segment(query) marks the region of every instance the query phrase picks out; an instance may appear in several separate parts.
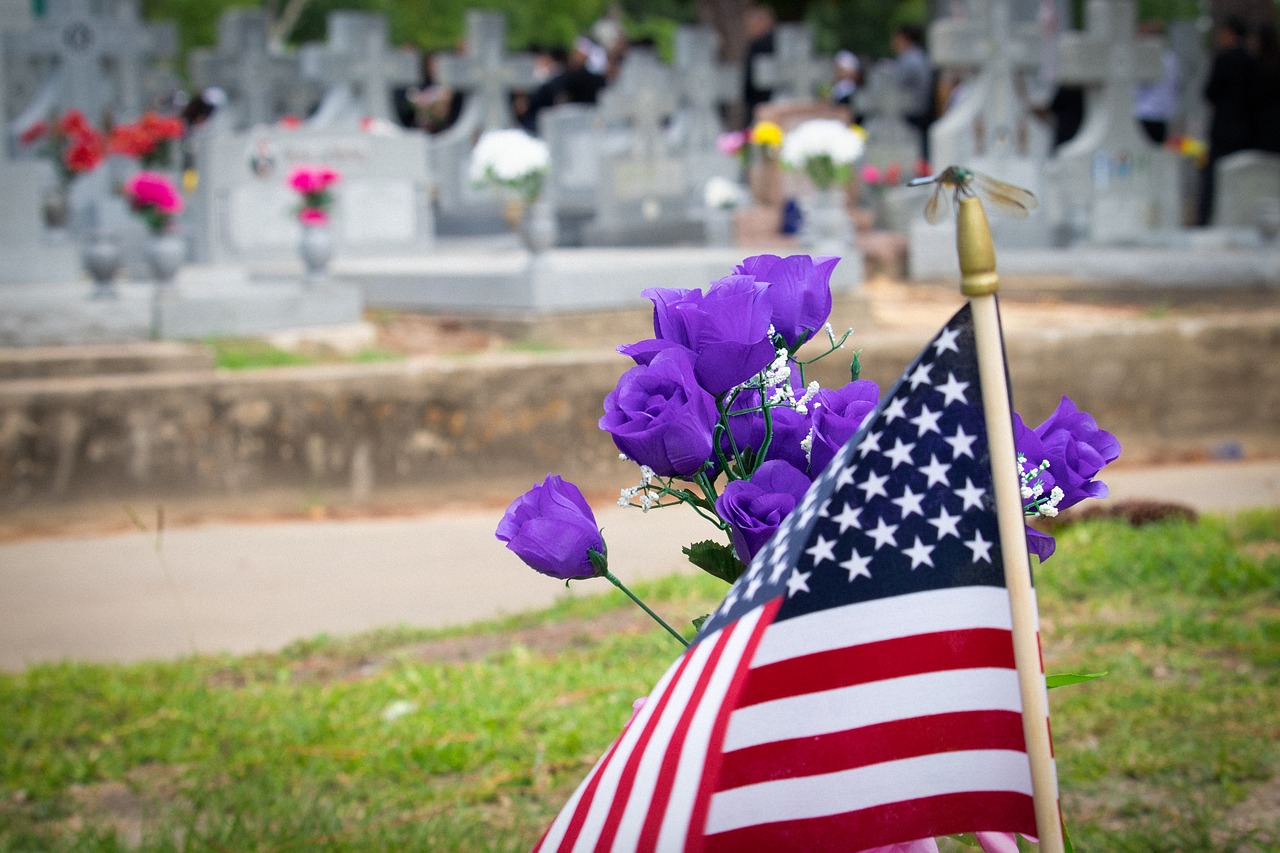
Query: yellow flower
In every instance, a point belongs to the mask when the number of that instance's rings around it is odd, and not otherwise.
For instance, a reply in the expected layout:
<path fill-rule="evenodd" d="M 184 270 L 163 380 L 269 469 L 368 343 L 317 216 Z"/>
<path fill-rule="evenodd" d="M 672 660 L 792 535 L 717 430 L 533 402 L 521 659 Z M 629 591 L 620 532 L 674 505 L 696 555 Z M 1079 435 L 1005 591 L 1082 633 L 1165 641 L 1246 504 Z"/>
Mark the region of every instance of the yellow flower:
<path fill-rule="evenodd" d="M 850 129 L 857 134 L 865 141 L 867 137 L 867 131 L 860 125 L 855 123 L 850 125 Z"/>
<path fill-rule="evenodd" d="M 763 121 L 758 123 L 751 129 L 750 140 L 752 144 L 769 146 L 775 148 L 781 146 L 783 139 L 783 132 L 780 126 L 770 121 Z"/>

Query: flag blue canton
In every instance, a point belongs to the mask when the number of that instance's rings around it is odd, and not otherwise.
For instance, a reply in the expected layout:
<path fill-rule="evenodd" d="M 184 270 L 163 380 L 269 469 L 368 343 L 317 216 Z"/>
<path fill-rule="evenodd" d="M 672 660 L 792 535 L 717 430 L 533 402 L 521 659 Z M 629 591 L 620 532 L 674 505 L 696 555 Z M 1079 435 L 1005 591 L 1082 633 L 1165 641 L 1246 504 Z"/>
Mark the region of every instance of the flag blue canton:
<path fill-rule="evenodd" d="M 728 593 L 721 606 L 705 623 L 698 638 L 705 636 L 780 595 L 783 601 L 774 622 L 832 607 L 917 592 L 964 586 L 1004 586 L 972 321 L 967 305 L 939 332 L 808 491 L 804 499 Z"/>

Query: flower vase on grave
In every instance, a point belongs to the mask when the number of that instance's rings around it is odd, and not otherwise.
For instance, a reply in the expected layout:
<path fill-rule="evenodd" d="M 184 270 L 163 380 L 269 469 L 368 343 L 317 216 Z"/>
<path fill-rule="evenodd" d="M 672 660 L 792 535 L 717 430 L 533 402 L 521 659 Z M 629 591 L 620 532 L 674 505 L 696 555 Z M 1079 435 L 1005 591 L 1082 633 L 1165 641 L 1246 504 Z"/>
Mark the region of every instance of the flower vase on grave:
<path fill-rule="evenodd" d="M 522 243 L 531 254 L 539 254 L 555 246 L 557 237 L 557 228 L 553 210 L 549 201 L 538 199 L 525 205 L 518 224 L 518 232 Z"/>
<path fill-rule="evenodd" d="M 703 216 L 706 245 L 710 247 L 725 248 L 736 245 L 735 234 L 735 212 L 733 208 L 721 207 L 705 207 Z"/>
<path fill-rule="evenodd" d="M 97 299 L 112 299 L 118 296 L 115 286 L 115 277 L 122 265 L 122 256 L 119 241 L 109 232 L 103 229 L 97 229 L 92 235 L 81 256 L 83 266 L 95 284 L 91 297 Z"/>
<path fill-rule="evenodd" d="M 804 202 L 801 238 L 804 246 L 815 256 L 844 256 L 850 253 L 854 242 L 854 232 L 853 223 L 846 206 L 846 194 L 843 187 L 835 186 L 821 191 Z"/>
<path fill-rule="evenodd" d="M 69 188 L 64 184 L 59 184 L 48 189 L 45 193 L 42 203 L 42 213 L 47 235 L 51 242 L 60 242 L 65 239 L 70 212 Z"/>
<path fill-rule="evenodd" d="M 333 237 L 328 222 L 303 222 L 299 250 L 305 269 L 304 282 L 311 285 L 321 282 L 327 277 L 327 268 L 333 254 Z"/>
<path fill-rule="evenodd" d="M 186 256 L 186 245 L 180 234 L 169 231 L 152 234 L 149 238 L 144 249 L 146 261 L 154 283 L 163 288 L 169 287 L 173 282 Z"/>

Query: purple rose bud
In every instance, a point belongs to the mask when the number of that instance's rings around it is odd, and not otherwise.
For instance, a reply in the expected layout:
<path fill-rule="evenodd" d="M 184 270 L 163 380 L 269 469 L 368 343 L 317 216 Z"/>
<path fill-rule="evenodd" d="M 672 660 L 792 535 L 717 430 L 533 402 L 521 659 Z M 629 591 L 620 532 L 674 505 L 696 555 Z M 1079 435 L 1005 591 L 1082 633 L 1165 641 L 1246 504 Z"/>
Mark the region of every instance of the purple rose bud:
<path fill-rule="evenodd" d="M 770 305 L 764 294 L 765 287 L 744 276 L 732 276 L 713 283 L 707 292 L 662 288 L 648 288 L 641 293 L 654 303 L 654 329 L 657 338 L 687 347 L 695 354 L 695 374 L 702 387 L 713 395 L 718 395 L 745 381 L 767 366 L 776 355 L 768 336 Z"/>
<path fill-rule="evenodd" d="M 815 475 L 823 471 L 838 452 L 858 430 L 866 416 L 874 410 L 879 400 L 880 390 L 878 384 L 870 380 L 856 380 L 839 389 L 818 391 L 809 405 L 812 411 L 813 437 L 808 470 Z"/>
<path fill-rule="evenodd" d="M 639 464 L 648 466 L 659 476 L 693 476 L 712 453 L 712 432 L 718 418 L 715 400 L 696 381 L 691 352 L 681 347 L 659 351 L 648 364 L 637 365 L 623 374 L 614 390 L 604 400 L 605 415 L 599 420 L 599 428 L 611 434 L 618 449 Z"/>
<path fill-rule="evenodd" d="M 1109 492 L 1107 485 L 1093 479 L 1102 469 L 1120 455 L 1121 445 L 1114 435 L 1099 428 L 1094 418 L 1086 412 L 1080 411 L 1071 399 L 1064 396 L 1053 414 L 1034 430 L 1041 442 L 1056 485 L 1063 490 L 1063 498 L 1058 505 L 1058 509 L 1065 509 L 1088 497 L 1105 498 Z"/>
<path fill-rule="evenodd" d="M 605 550 L 603 539 L 591 510 L 580 490 L 575 485 L 549 474 L 544 481 L 516 499 L 507 509 L 496 530 L 496 537 L 530 567 L 539 572 L 563 580 L 592 577 L 598 574 L 588 554 L 593 550 L 603 554 Z"/>
<path fill-rule="evenodd" d="M 808 339 L 825 324 L 833 306 L 829 280 L 840 258 L 823 258 L 816 261 L 808 255 L 795 255 L 784 258 L 774 255 L 761 255 L 745 259 L 735 270 L 738 274 L 753 276 L 757 281 L 769 283 L 766 293 L 771 308 L 770 323 L 793 350 L 800 343 Z"/>
<path fill-rule="evenodd" d="M 803 498 L 810 485 L 810 479 L 786 461 L 777 460 L 763 463 L 753 474 L 750 480 L 736 480 L 728 483 L 716 503 L 717 512 L 730 525 L 735 552 L 744 563 L 749 563 L 754 556 L 770 539 L 784 520 Z"/>

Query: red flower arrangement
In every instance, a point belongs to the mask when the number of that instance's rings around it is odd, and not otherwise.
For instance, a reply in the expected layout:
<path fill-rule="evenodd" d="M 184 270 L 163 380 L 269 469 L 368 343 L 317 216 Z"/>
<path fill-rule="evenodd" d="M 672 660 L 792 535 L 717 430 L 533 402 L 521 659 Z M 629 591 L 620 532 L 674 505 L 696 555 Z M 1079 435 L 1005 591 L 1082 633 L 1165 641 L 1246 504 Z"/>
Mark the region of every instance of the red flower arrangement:
<path fill-rule="evenodd" d="M 43 141 L 43 152 L 52 159 L 64 186 L 78 175 L 95 169 L 106 155 L 106 144 L 102 133 L 92 126 L 81 112 L 71 108 L 59 118 L 35 123 L 20 135 L 19 140 L 25 147 Z"/>
<path fill-rule="evenodd" d="M 116 126 L 111 132 L 107 146 L 111 153 L 137 158 L 144 167 L 154 167 L 168 160 L 170 141 L 182 138 L 184 126 L 180 119 L 163 116 L 153 112 L 146 112 L 137 122 Z"/>

